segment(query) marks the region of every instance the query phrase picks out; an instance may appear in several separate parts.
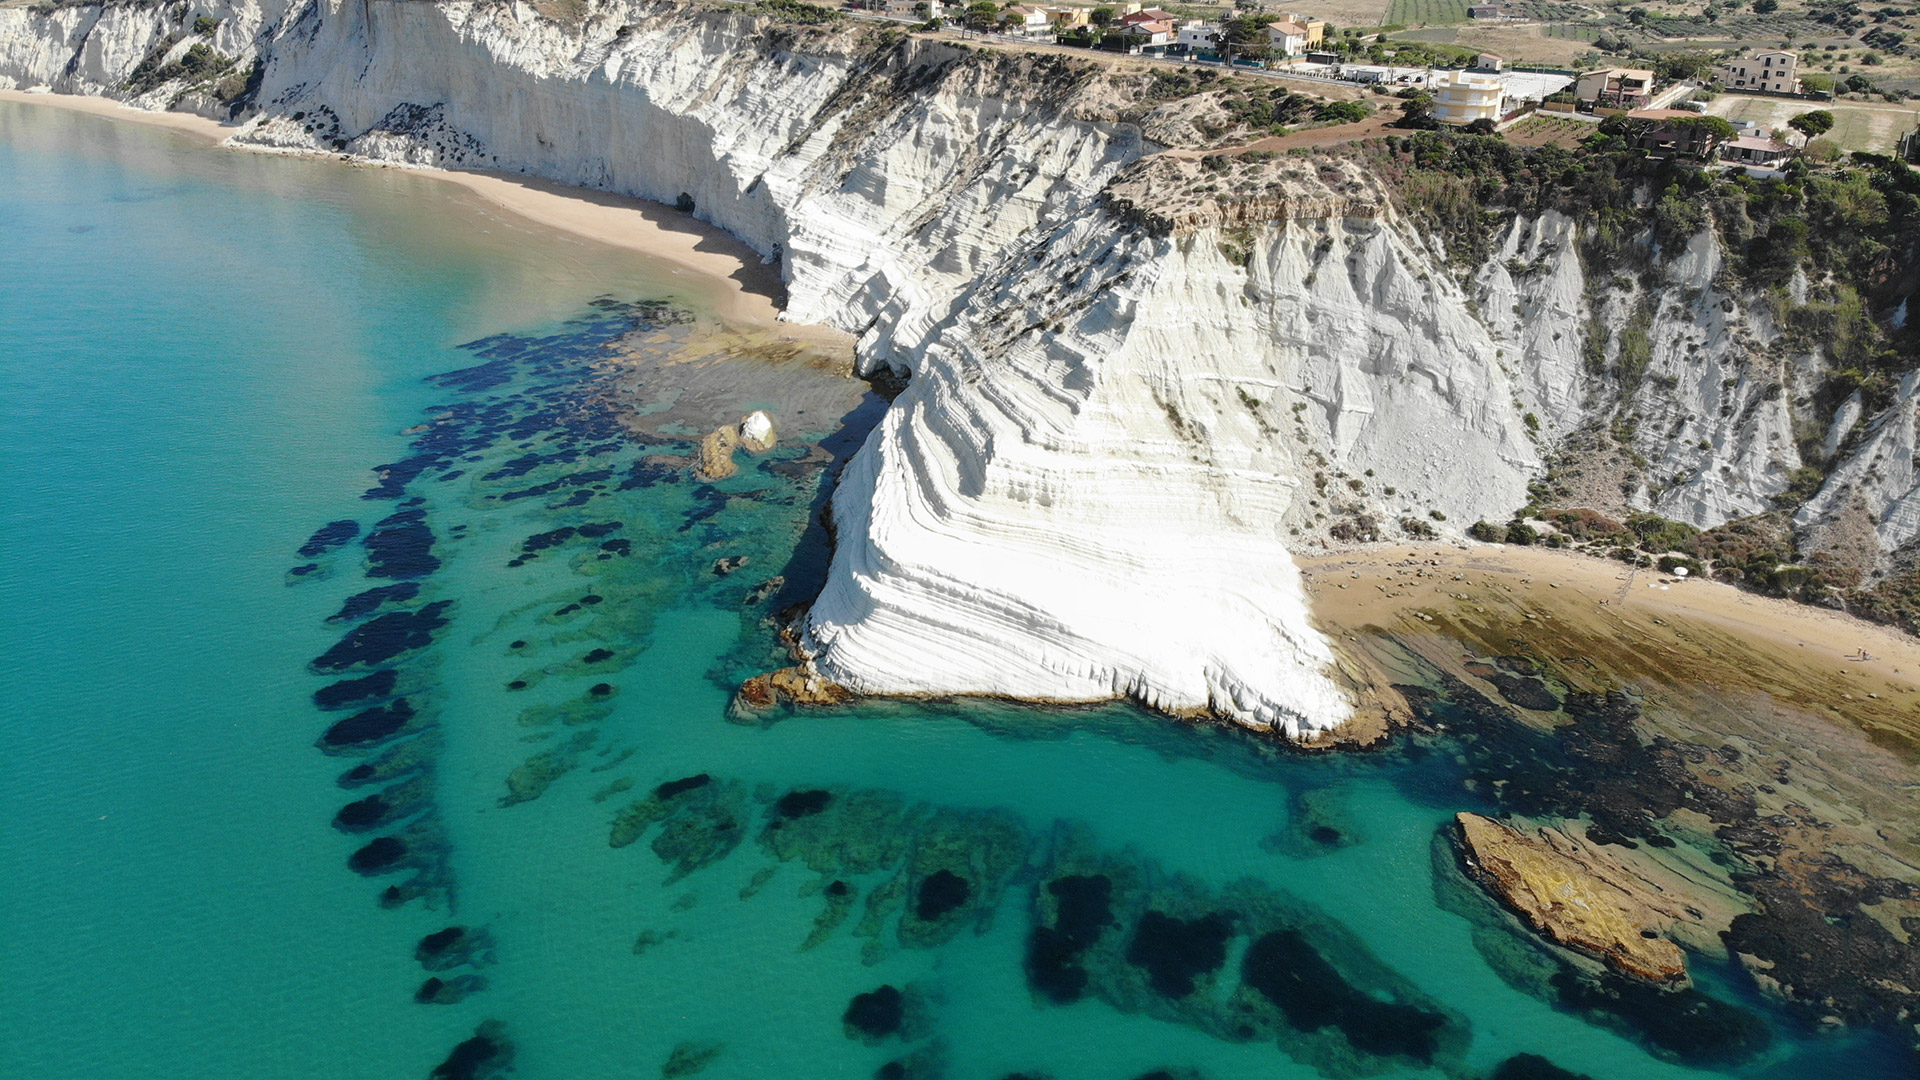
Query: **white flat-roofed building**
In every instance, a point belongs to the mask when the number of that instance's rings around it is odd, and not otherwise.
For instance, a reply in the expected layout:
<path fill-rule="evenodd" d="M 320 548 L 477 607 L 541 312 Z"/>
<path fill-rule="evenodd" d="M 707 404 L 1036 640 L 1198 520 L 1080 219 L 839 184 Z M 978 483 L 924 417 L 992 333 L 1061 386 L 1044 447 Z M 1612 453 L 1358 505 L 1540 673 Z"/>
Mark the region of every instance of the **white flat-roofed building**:
<path fill-rule="evenodd" d="M 1176 45 L 1196 50 L 1216 49 L 1221 31 L 1220 26 L 1199 20 L 1189 20 L 1180 26 L 1177 33 Z"/>
<path fill-rule="evenodd" d="M 1500 118 L 1505 86 L 1501 80 L 1490 75 L 1465 71 L 1451 71 L 1434 78 L 1431 89 L 1434 99 L 1434 119 L 1443 124 L 1462 126 L 1484 119 L 1497 122 Z"/>

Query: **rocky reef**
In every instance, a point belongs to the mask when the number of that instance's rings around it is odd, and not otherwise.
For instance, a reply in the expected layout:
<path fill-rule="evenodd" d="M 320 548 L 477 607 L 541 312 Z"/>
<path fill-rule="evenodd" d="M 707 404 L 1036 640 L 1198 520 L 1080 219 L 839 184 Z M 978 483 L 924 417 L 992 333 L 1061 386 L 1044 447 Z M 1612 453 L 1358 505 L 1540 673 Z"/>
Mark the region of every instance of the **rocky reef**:
<path fill-rule="evenodd" d="M 1557 942 L 1598 957 L 1621 973 L 1659 983 L 1683 981 L 1687 976 L 1684 952 L 1659 932 L 1662 919 L 1640 894 L 1620 881 L 1621 875 L 1576 855 L 1569 837 L 1548 828 L 1535 837 L 1480 815 L 1464 812 L 1457 815 L 1457 837 L 1465 863 L 1483 885 L 1526 919 L 1533 928 Z"/>

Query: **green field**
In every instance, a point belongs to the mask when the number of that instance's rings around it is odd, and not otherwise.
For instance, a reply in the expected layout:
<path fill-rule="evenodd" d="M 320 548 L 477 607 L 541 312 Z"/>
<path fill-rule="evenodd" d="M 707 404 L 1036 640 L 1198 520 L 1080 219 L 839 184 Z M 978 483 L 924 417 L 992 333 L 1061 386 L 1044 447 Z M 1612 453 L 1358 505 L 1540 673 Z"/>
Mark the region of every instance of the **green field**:
<path fill-rule="evenodd" d="M 1835 115 L 1835 127 L 1819 141 L 1828 142 L 1844 150 L 1863 150 L 1881 153 L 1890 152 L 1904 132 L 1913 129 L 1920 118 L 1920 113 L 1908 107 L 1886 105 L 1858 106 L 1841 103 L 1826 104 L 1816 102 L 1722 94 L 1707 105 L 1707 112 L 1735 120 L 1748 120 L 1780 131 L 1791 117 L 1816 109 L 1825 109 Z"/>
<path fill-rule="evenodd" d="M 1467 0 L 1391 0 L 1384 24 L 1398 24 L 1410 26 L 1429 25 L 1443 25 L 1469 21 Z"/>

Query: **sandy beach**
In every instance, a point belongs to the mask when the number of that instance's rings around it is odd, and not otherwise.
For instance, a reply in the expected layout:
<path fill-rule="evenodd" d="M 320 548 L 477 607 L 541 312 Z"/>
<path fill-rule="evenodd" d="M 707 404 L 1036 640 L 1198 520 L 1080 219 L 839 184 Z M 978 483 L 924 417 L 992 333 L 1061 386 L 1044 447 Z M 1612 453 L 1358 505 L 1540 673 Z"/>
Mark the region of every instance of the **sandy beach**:
<path fill-rule="evenodd" d="M 1825 609 L 1745 592 L 1727 583 L 1680 579 L 1602 559 L 1540 547 L 1427 545 L 1396 545 L 1300 558 L 1315 620 L 1341 646 L 1344 674 L 1367 693 L 1396 678 L 1373 650 L 1357 648 L 1362 638 L 1383 634 L 1409 640 L 1442 634 L 1496 651 L 1517 647 L 1557 658 L 1586 657 L 1589 669 L 1614 679 L 1635 677 L 1666 686 L 1710 686 L 1723 695 L 1764 694 L 1812 714 L 1833 718 L 1911 759 L 1920 756 L 1920 641 L 1897 630 Z M 1871 659 L 1853 659 L 1862 648 Z"/>
<path fill-rule="evenodd" d="M 725 231 L 665 205 L 515 174 L 465 170 L 409 169 L 457 185 L 534 225 L 636 253 L 694 274 L 711 286 L 708 299 L 719 318 L 732 325 L 821 346 L 851 350 L 852 336 L 829 326 L 781 322 L 779 316 L 785 292 L 777 267 L 764 263 L 759 253 Z M 147 111 L 100 97 L 0 90 L 0 101 L 45 106 L 172 130 L 212 145 L 220 144 L 239 129 L 193 114 Z M 387 164 L 318 153 L 308 155 L 362 168 L 401 168 Z M 234 148 L 263 153 L 249 146 Z"/>

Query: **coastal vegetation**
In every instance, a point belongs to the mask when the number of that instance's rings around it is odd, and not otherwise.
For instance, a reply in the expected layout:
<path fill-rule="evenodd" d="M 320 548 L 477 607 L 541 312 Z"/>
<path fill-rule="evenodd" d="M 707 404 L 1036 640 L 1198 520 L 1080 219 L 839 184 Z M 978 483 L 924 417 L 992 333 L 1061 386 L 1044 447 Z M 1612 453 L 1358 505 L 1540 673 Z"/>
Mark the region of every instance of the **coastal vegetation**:
<path fill-rule="evenodd" d="M 1860 152 L 1825 168 L 1798 158 L 1778 177 L 1717 174 L 1634 150 L 1619 131 L 1604 128 L 1579 149 L 1516 146 L 1499 139 L 1423 132 L 1352 148 L 1386 180 L 1407 214 L 1440 236 L 1460 271 L 1486 263 L 1502 226 L 1518 214 L 1562 213 L 1579 223 L 1584 272 L 1590 283 L 1625 277 L 1656 281 L 1657 268 L 1704 230 L 1712 230 L 1726 256 L 1714 288 L 1754 299 L 1780 329 L 1773 355 L 1820 357 L 1824 374 L 1798 412 L 1796 436 L 1802 461 L 1770 512 L 1703 531 L 1647 513 L 1616 520 L 1564 501 L 1574 493 L 1553 469 L 1534 487 L 1534 499 L 1507 524 L 1480 523 L 1471 530 L 1477 538 L 1524 544 L 1539 539 L 1665 569 L 1684 566 L 1764 593 L 1838 606 L 1920 632 L 1920 577 L 1909 555 L 1876 579 L 1873 566 L 1843 552 L 1803 549 L 1791 515 L 1820 491 L 1839 447 L 1827 447 L 1828 419 L 1851 398 L 1870 416 L 1892 404 L 1899 379 L 1920 365 L 1920 334 L 1894 314 L 1915 287 L 1920 248 L 1920 179 L 1900 161 Z M 1650 361 L 1650 306 L 1643 302 L 1623 325 L 1590 325 L 1585 345 L 1589 371 L 1619 387 L 1614 420 L 1563 447 L 1561 457 L 1618 452 L 1644 469 L 1636 397 Z M 1817 113 L 1805 126 L 1821 128 Z"/>

